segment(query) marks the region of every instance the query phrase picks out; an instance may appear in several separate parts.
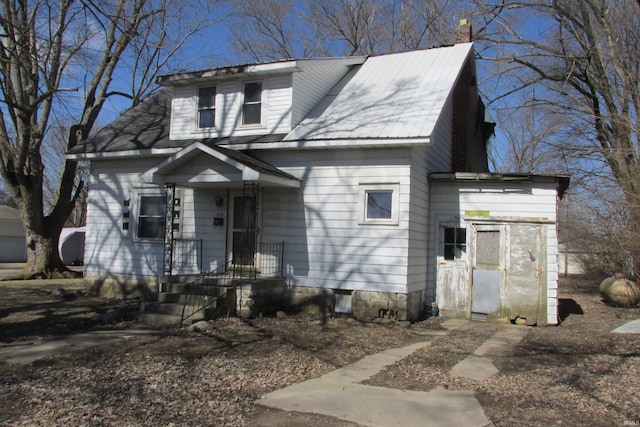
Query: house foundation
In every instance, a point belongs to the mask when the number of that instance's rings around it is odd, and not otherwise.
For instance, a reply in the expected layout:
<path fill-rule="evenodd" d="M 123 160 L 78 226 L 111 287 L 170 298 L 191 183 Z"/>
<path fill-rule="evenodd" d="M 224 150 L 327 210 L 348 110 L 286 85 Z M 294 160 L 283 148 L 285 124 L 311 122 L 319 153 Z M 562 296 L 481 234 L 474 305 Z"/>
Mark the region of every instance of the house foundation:
<path fill-rule="evenodd" d="M 138 276 L 115 274 L 106 275 L 95 273 L 85 272 L 83 278 L 84 285 L 89 295 L 107 298 L 120 298 L 124 299 L 141 297 L 142 298 L 149 299 L 154 296 L 158 288 L 158 278 L 154 276 Z"/>
<path fill-rule="evenodd" d="M 290 289 L 288 301 L 289 310 L 296 313 L 319 314 L 325 315 L 330 314 L 349 314 L 358 320 L 367 322 L 379 319 L 385 319 L 403 321 L 418 321 L 423 315 L 422 291 L 403 293 L 357 290 L 341 290 L 301 287 L 294 286 Z"/>

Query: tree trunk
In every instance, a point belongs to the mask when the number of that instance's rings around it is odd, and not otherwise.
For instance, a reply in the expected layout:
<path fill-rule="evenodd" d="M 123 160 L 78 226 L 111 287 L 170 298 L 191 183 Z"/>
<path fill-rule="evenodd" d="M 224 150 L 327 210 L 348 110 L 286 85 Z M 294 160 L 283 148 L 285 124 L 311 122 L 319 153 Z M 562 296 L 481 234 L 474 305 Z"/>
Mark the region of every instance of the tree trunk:
<path fill-rule="evenodd" d="M 58 247 L 60 232 L 55 232 L 42 236 L 37 233 L 27 229 L 27 262 L 23 271 L 25 278 L 44 278 L 69 277 L 73 275 L 66 267 L 59 256 Z"/>
<path fill-rule="evenodd" d="M 29 209 L 38 203 L 34 199 L 30 202 L 24 200 L 20 203 L 21 213 L 26 233 L 27 253 L 27 260 L 23 272 L 25 279 L 34 278 L 49 278 L 74 277 L 78 275 L 67 268 L 61 259 L 58 248 L 61 232 L 67 216 L 67 211 L 72 204 L 58 202 L 58 210 L 54 209 L 51 215 L 47 216 L 42 215 L 41 209 Z"/>

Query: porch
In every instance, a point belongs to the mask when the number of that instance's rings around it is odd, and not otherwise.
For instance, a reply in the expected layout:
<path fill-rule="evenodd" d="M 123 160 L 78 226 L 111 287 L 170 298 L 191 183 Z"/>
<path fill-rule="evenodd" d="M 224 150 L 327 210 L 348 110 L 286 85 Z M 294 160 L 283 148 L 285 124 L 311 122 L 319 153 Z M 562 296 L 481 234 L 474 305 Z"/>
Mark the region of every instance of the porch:
<path fill-rule="evenodd" d="M 242 318 L 273 314 L 285 306 L 285 298 L 286 282 L 283 275 L 284 242 L 272 244 L 260 244 L 256 247 L 254 259 L 260 261 L 254 264 L 238 263 L 233 260 L 213 271 L 201 274 L 181 274 L 161 276 L 158 287 L 157 300 L 144 305 L 140 318 L 144 323 L 182 326 L 196 321 L 225 316 L 236 316 Z M 190 259 L 181 251 L 192 246 L 182 241 L 175 247 L 176 260 Z"/>

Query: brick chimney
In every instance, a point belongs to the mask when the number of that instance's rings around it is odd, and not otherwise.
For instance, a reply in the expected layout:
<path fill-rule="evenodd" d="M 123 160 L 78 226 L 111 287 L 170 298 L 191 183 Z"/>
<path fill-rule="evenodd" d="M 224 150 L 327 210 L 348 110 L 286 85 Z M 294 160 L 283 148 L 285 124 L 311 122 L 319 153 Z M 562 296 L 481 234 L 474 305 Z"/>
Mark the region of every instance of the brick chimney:
<path fill-rule="evenodd" d="M 460 19 L 459 25 L 455 31 L 455 44 L 463 43 L 467 43 L 472 41 L 472 27 L 468 19 L 464 18 L 465 19 Z"/>

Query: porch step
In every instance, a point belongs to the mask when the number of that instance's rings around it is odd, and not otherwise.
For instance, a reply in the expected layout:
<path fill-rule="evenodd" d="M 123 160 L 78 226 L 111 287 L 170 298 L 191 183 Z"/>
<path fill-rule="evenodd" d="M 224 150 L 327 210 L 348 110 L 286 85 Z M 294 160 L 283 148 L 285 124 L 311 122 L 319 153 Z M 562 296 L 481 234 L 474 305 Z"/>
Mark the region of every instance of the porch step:
<path fill-rule="evenodd" d="M 152 302 L 146 304 L 139 316 L 139 321 L 145 324 L 159 326 L 167 326 L 171 325 L 180 326 L 182 318 L 184 308 L 188 314 L 197 311 L 197 306 L 188 305 L 185 307 L 183 303 L 170 303 Z M 191 323 L 195 321 L 204 320 L 212 317 L 216 305 L 215 303 L 203 310 L 198 311 L 189 317 L 188 322 Z"/>
<path fill-rule="evenodd" d="M 223 292 L 217 295 L 206 294 L 202 292 L 198 293 L 191 293 L 188 295 L 184 293 L 172 292 L 165 292 L 157 294 L 157 303 L 166 304 L 178 304 L 182 305 L 186 302 L 192 302 L 200 299 L 204 299 L 206 295 L 207 299 L 217 299 L 224 296 L 227 292 Z"/>
<path fill-rule="evenodd" d="M 181 316 L 171 315 L 159 313 L 145 312 L 141 312 L 138 319 L 140 322 L 148 325 L 159 326 L 180 326 L 181 322 Z"/>
<path fill-rule="evenodd" d="M 219 286 L 223 279 L 206 279 L 200 284 L 190 284 L 182 282 L 174 282 L 164 283 L 162 286 L 161 294 L 168 293 L 184 294 L 187 287 L 189 284 L 189 293 L 194 294 L 206 294 L 218 286 L 221 289 L 229 287 L 230 286 Z"/>
<path fill-rule="evenodd" d="M 141 322 L 152 325 L 165 326 L 173 325 L 180 326 L 183 312 L 188 316 L 184 323 L 192 323 L 196 321 L 209 319 L 221 316 L 236 315 L 247 317 L 261 313 L 276 310 L 283 304 L 284 288 L 284 280 L 280 278 L 266 277 L 251 280 L 240 278 L 229 281 L 229 277 L 221 276 L 210 280 L 211 285 L 190 285 L 188 295 L 184 294 L 188 283 L 182 280 L 168 281 L 164 282 L 157 296 L 157 301 L 146 303 L 139 317 Z M 204 303 L 209 303 L 206 309 L 198 310 Z M 218 280 L 226 281 L 226 286 L 219 285 Z M 279 299 L 283 301 L 274 302 Z"/>

